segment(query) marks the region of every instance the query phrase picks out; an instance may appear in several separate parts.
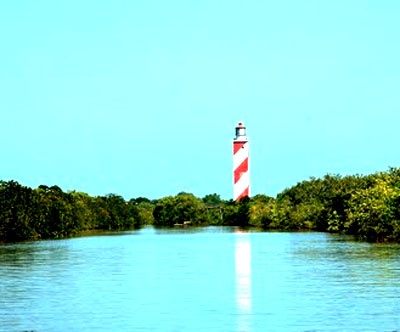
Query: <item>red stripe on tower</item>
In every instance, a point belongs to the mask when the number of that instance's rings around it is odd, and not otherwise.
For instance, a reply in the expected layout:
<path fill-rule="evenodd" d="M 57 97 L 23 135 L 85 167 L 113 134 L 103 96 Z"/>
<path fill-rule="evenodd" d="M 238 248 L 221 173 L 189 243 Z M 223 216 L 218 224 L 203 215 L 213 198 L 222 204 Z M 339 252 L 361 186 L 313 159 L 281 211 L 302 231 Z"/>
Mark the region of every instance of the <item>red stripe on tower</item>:
<path fill-rule="evenodd" d="M 234 200 L 238 201 L 242 198 L 250 195 L 250 188 L 249 165 L 249 146 L 248 139 L 246 135 L 246 128 L 242 122 L 239 122 L 235 129 L 235 137 L 233 141 L 233 178 Z"/>

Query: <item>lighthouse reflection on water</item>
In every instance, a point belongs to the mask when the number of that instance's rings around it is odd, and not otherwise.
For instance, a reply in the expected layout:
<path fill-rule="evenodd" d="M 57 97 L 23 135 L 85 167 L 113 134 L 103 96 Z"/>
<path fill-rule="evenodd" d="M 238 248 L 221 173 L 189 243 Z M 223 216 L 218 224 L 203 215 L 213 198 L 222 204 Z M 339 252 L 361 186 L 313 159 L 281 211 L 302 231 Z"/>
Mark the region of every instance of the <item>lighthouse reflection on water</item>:
<path fill-rule="evenodd" d="M 250 233 L 241 231 L 238 230 L 236 235 L 235 252 L 236 289 L 236 304 L 238 319 L 238 331 L 251 331 L 250 318 L 252 310 L 251 278 L 251 252 Z"/>

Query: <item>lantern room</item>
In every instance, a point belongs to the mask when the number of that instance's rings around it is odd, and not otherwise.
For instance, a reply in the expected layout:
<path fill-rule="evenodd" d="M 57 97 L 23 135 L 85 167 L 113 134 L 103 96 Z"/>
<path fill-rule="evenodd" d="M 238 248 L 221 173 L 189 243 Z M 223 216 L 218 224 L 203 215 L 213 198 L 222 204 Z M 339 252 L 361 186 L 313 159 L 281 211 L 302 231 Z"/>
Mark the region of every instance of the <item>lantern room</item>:
<path fill-rule="evenodd" d="M 243 122 L 239 122 L 235 129 L 235 136 L 234 140 L 237 141 L 247 141 L 246 130 L 246 128 Z"/>

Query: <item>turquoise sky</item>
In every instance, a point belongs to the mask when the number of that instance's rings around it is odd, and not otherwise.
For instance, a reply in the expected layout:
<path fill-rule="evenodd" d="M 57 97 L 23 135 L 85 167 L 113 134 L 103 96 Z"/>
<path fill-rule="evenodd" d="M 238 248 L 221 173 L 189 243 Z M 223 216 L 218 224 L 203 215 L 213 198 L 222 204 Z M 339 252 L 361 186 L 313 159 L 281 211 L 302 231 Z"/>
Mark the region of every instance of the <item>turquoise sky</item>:
<path fill-rule="evenodd" d="M 328 173 L 345 175 L 374 173 L 400 164 L 400 0 L 277 1 L 237 0 L 158 1 L 86 0 L 12 0 L 0 4 L 0 136 L 1 148 L 0 179 L 17 181 L 31 187 L 57 184 L 64 190 L 79 190 L 94 195 L 113 193 L 129 198 L 141 196 L 158 198 L 184 191 L 200 196 L 216 192 L 226 199 L 232 198 L 232 139 L 237 121 L 245 121 L 250 141 L 252 194 L 276 195 L 280 191 L 312 176 L 320 177 Z"/>

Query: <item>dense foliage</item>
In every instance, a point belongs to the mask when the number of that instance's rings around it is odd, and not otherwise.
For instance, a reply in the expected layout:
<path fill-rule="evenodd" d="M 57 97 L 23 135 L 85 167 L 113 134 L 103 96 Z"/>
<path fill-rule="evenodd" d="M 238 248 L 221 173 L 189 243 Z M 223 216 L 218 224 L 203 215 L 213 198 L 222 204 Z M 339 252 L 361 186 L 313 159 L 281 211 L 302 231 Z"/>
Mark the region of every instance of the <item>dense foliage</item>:
<path fill-rule="evenodd" d="M 114 230 L 129 229 L 139 227 L 142 223 L 147 210 L 144 202 L 138 202 L 134 200 L 127 202 L 120 196 L 112 195 L 92 197 L 84 193 L 76 192 L 65 193 L 58 186 L 40 186 L 36 189 L 25 187 L 14 181 L 5 182 L 1 180 L 0 185 L 0 239 L 11 241 L 18 241 L 30 239 L 62 238 L 74 235 L 82 231 L 99 229 L 106 230 Z"/>
<path fill-rule="evenodd" d="M 14 181 L 0 181 L 0 240 L 17 241 L 30 239 L 59 238 L 70 236 L 86 230 L 117 230 L 137 228 L 145 224 L 152 224 L 157 227 L 168 227 L 189 225 L 223 225 L 247 227 L 257 227 L 274 230 L 311 230 L 349 234 L 368 241 L 400 241 L 400 169 L 392 168 L 387 171 L 365 176 L 358 175 L 342 177 L 338 175 L 327 175 L 321 179 L 311 178 L 285 190 L 274 198 L 263 195 L 257 195 L 251 198 L 246 197 L 239 202 L 222 200 L 218 194 L 211 194 L 199 199 L 192 194 L 184 192 L 152 201 L 143 197 L 136 198 L 126 201 L 120 196 L 112 194 L 94 197 L 75 191 L 66 193 L 56 186 L 49 187 L 43 186 L 33 189 L 21 185 Z"/>
<path fill-rule="evenodd" d="M 265 228 L 296 230 L 312 230 L 350 234 L 367 241 L 400 241 L 400 169 L 392 168 L 388 171 L 366 176 L 349 176 L 343 177 L 336 175 L 327 175 L 321 179 L 312 178 L 287 189 L 277 196 L 276 200 L 269 210 L 264 213 L 263 217 L 269 224 L 262 223 Z"/>

